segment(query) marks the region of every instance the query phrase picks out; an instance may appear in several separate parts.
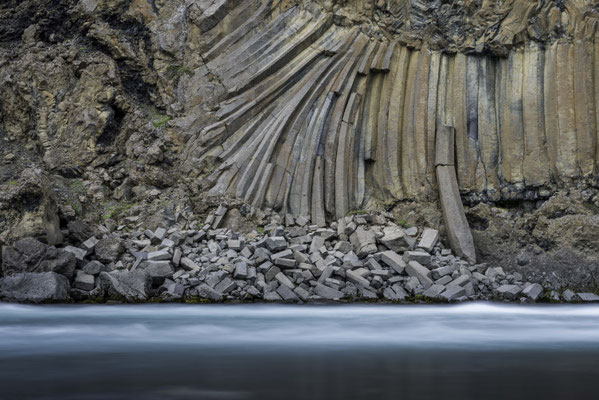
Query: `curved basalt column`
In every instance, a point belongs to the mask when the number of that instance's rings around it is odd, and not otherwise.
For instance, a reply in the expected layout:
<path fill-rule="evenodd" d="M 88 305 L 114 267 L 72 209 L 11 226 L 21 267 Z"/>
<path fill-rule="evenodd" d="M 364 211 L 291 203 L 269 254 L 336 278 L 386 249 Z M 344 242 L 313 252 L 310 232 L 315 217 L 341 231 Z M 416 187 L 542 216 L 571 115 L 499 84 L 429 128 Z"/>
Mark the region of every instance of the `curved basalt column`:
<path fill-rule="evenodd" d="M 245 23 L 233 28 L 213 19 L 209 30 L 227 30 L 203 56 L 205 62 L 185 85 L 187 99 L 196 97 L 206 112 L 194 122 L 187 116 L 177 123 L 185 128 L 184 164 L 191 176 L 197 176 L 213 193 L 237 196 L 259 207 L 267 207 L 294 215 L 310 215 L 315 223 L 322 223 L 326 217 L 341 217 L 351 210 L 408 199 L 429 200 L 436 199 L 435 137 L 441 124 L 455 127 L 456 156 L 455 165 L 460 192 L 474 200 L 531 199 L 549 195 L 556 186 L 572 180 L 596 179 L 598 166 L 599 78 L 598 2 L 578 0 L 558 2 L 500 1 L 468 2 L 462 9 L 449 2 L 388 0 L 298 5 L 275 2 L 256 3 Z M 228 1 L 230 9 L 249 5 Z M 210 96 L 203 90 L 212 81 Z"/>

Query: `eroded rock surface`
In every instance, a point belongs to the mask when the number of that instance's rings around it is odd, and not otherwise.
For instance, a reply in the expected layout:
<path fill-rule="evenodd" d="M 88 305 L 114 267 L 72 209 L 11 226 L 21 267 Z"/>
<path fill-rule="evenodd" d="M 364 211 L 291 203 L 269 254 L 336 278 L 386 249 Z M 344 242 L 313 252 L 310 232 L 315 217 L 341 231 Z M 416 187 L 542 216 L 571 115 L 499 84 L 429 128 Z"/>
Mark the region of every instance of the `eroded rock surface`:
<path fill-rule="evenodd" d="M 7 0 L 0 5 L 0 242 L 6 246 L 27 235 L 51 245 L 79 245 L 93 235 L 100 237 L 119 229 L 154 228 L 177 223 L 190 214 L 204 215 L 224 198 L 238 215 L 214 215 L 213 229 L 236 222 L 235 230 L 250 232 L 253 222 L 276 213 L 288 224 L 324 226 L 360 209 L 393 211 L 399 221 L 438 227 L 443 237 L 450 231 L 441 222 L 435 144 L 442 125 L 455 127 L 455 150 L 453 167 L 480 261 L 541 274 L 549 264 L 561 283 L 571 270 L 582 271 L 576 282 L 591 282 L 597 275 L 599 131 L 599 3 L 595 0 L 491 0 L 487 1 L 391 0 L 183 0 L 161 1 L 129 0 Z M 353 243 L 363 243 L 362 254 L 372 253 L 372 238 L 356 233 Z M 68 263 L 38 271 L 56 270 L 74 279 Z M 573 205 L 568 210 L 548 211 L 561 198 Z M 103 229 L 91 233 L 82 221 Z"/>

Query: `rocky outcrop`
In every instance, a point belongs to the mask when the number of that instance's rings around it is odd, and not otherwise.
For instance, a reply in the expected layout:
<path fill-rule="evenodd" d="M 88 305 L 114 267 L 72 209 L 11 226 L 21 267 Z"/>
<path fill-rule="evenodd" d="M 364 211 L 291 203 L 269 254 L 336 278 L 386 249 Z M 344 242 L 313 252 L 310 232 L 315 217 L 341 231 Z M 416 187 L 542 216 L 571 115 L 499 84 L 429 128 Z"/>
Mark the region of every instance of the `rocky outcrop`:
<path fill-rule="evenodd" d="M 597 171 L 599 164 L 598 2 L 590 0 L 502 0 L 475 1 L 399 0 L 177 0 L 167 1 L 123 0 L 9 0 L 0 4 L 0 212 L 0 243 L 6 245 L 28 235 L 52 245 L 65 241 L 78 247 L 91 235 L 75 225 L 81 220 L 104 225 L 97 237 L 124 227 L 136 229 L 176 223 L 193 211 L 200 216 L 222 201 L 239 209 L 239 216 L 278 213 L 289 226 L 298 221 L 322 227 L 360 209 L 395 212 L 397 219 L 437 228 L 443 237 L 470 225 L 478 259 L 511 269 L 558 263 L 589 272 L 576 282 L 592 281 L 598 270 L 593 238 L 598 237 L 596 220 L 586 217 L 599 206 Z M 435 146 L 443 126 L 455 127 L 454 164 L 441 167 L 444 178 L 439 180 Z M 443 181 L 452 181 L 451 192 L 456 205 L 463 203 L 467 219 L 441 223 Z M 543 215 L 542 205 L 564 195 L 583 208 L 553 219 Z M 453 245 L 455 253 L 474 260 L 472 246 L 462 253 Z M 370 253 L 373 244 L 370 237 L 359 252 Z M 516 259 L 522 252 L 530 262 L 523 266 Z M 90 285 L 90 277 L 80 276 L 80 286 Z M 249 231 L 254 227 L 246 222 L 237 228 Z"/>
<path fill-rule="evenodd" d="M 461 10 L 437 2 L 395 1 L 373 3 L 365 1 L 334 7 L 332 13 L 311 12 L 309 7 L 294 7 L 264 23 L 265 27 L 256 35 L 241 35 L 245 25 L 229 35 L 240 38 L 233 42 L 225 38 L 204 58 L 208 63 L 180 85 L 186 100 L 205 95 L 203 82 L 210 76 L 223 85 L 211 98 L 215 123 L 193 123 L 186 133 L 185 166 L 196 175 L 203 176 L 212 193 L 236 195 L 257 206 L 270 207 L 297 215 L 311 215 L 319 222 L 326 216 L 338 217 L 376 201 L 386 204 L 398 200 L 435 198 L 437 193 L 434 160 L 435 135 L 443 123 L 456 128 L 456 169 L 460 190 L 471 199 L 491 201 L 546 198 L 555 187 L 575 179 L 596 179 L 597 149 L 597 88 L 595 39 L 597 18 L 591 8 L 567 1 L 562 8 L 553 2 L 485 2 L 484 6 L 471 5 Z M 372 13 L 396 18 L 397 35 L 386 36 L 388 25 L 367 19 Z M 354 20 L 338 16 L 357 8 L 363 16 Z M 190 120 L 188 116 L 174 122 L 181 127 Z M 416 42 L 404 38 L 418 31 Z"/>

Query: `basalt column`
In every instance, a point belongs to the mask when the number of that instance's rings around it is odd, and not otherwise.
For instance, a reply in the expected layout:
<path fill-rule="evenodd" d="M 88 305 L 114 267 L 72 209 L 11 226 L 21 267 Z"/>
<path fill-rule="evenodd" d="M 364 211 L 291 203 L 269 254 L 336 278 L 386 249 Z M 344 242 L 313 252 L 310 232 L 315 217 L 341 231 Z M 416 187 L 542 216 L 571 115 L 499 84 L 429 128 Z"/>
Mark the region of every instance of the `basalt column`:
<path fill-rule="evenodd" d="M 598 162 L 599 49 L 597 4 L 590 1 L 491 1 L 460 7 L 433 1 L 391 0 L 374 2 L 358 1 L 330 3 L 257 2 L 253 8 L 243 2 L 226 2 L 228 11 L 215 16 L 207 32 L 214 36 L 193 75 L 183 77 L 178 90 L 187 99 L 188 113 L 173 122 L 185 140 L 184 161 L 186 171 L 214 194 L 236 196 L 258 207 L 270 207 L 284 214 L 311 216 L 313 222 L 322 225 L 326 218 L 339 218 L 356 209 L 391 205 L 402 200 L 437 200 L 439 171 L 435 159 L 435 143 L 442 125 L 455 126 L 455 172 L 459 193 L 471 201 L 536 199 L 548 196 L 559 184 L 596 178 Z M 225 17 L 244 6 L 245 23 L 233 25 Z"/>

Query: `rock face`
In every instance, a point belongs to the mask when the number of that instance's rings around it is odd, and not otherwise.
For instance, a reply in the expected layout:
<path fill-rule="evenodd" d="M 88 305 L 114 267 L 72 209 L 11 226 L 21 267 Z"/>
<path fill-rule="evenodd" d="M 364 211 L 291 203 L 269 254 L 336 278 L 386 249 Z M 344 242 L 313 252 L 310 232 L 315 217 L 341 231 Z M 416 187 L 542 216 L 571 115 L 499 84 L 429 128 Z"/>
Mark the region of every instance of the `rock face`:
<path fill-rule="evenodd" d="M 527 259 L 541 259 L 539 251 L 574 252 L 576 257 L 562 256 L 566 263 L 585 264 L 579 280 L 584 284 L 599 271 L 596 242 L 599 232 L 597 217 L 587 218 L 599 204 L 597 173 L 599 165 L 599 5 L 596 0 L 497 0 L 475 1 L 449 0 L 186 0 L 150 1 L 5 0 L 0 5 L 0 242 L 5 246 L 27 235 L 54 246 L 63 242 L 63 231 L 83 242 L 76 221 L 102 222 L 108 230 L 131 225 L 155 228 L 165 221 L 176 222 L 192 208 L 199 214 L 207 212 L 206 197 L 245 202 L 235 218 L 217 212 L 210 224 L 213 230 L 261 209 L 277 213 L 291 225 L 323 227 L 355 210 L 412 210 L 450 239 L 456 255 L 505 265 L 504 255 L 525 250 Z M 581 192 L 585 208 L 546 218 L 538 203 L 564 194 L 571 199 Z M 361 243 L 360 255 L 375 253 L 372 238 L 345 225 L 343 242 Z M 519 221 L 509 244 L 504 237 L 504 214 L 487 210 L 498 206 Z M 453 151 L 435 146 L 445 126 L 454 127 Z M 402 252 L 416 245 L 396 235 L 387 241 L 389 249 Z M 108 264 L 121 255 L 116 248 L 98 260 Z M 443 206 L 442 194 L 451 193 L 453 211 Z M 443 207 L 446 223 L 442 228 L 435 219 Z M 509 265 L 532 269 L 534 261 L 522 266 L 510 258 Z M 556 259 L 549 252 L 542 262 Z M 438 155 L 449 157 L 439 165 Z"/>
<path fill-rule="evenodd" d="M 335 5 L 332 12 L 325 12 L 314 5 L 292 7 L 279 15 L 260 8 L 252 14 L 252 19 L 207 48 L 205 69 L 199 69 L 182 90 L 199 101 L 207 75 L 222 85 L 211 99 L 219 101 L 212 125 L 193 124 L 184 151 L 185 165 L 196 174 L 208 173 L 206 181 L 214 193 L 235 195 L 257 206 L 267 206 L 297 215 L 343 215 L 368 203 L 371 198 L 384 201 L 435 197 L 435 136 L 442 123 L 454 125 L 456 149 L 455 169 L 460 191 L 479 199 L 494 200 L 534 197 L 554 183 L 593 176 L 597 167 L 597 115 L 595 103 L 599 93 L 594 63 L 599 53 L 595 46 L 597 15 L 591 5 L 583 6 L 574 1 L 556 2 L 491 1 L 467 7 L 438 2 L 389 0 L 383 2 L 355 1 Z M 245 35 L 260 20 L 264 25 L 259 34 Z M 266 46 L 257 60 L 254 50 Z M 215 30 L 227 23 L 223 19 L 211 29 Z M 182 125 L 190 118 L 175 121 Z"/>

